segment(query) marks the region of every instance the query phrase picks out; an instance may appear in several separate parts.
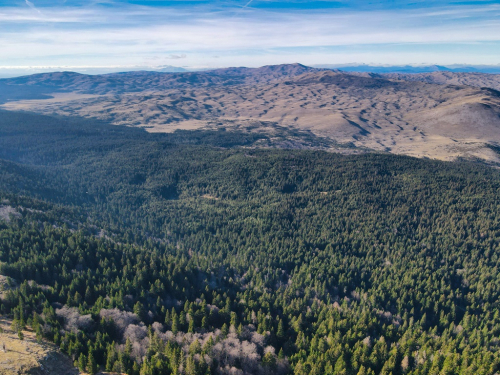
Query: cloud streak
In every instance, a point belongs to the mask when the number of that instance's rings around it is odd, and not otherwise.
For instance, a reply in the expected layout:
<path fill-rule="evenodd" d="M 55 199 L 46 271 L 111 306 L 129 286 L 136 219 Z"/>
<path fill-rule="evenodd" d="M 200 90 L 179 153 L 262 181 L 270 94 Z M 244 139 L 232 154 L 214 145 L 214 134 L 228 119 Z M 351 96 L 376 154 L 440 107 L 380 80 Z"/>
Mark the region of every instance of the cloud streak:
<path fill-rule="evenodd" d="M 186 58 L 186 54 L 174 55 L 176 54 L 172 54 L 170 55 L 169 56 L 165 58 L 168 59 L 174 59 L 172 60 L 182 59 Z"/>
<path fill-rule="evenodd" d="M 25 2 L 30 8 L 34 10 L 40 14 L 41 14 L 40 10 L 38 10 L 32 2 L 28 0 L 25 0 Z"/>
<path fill-rule="evenodd" d="M 361 10 L 345 8 L 328 11 L 268 11 L 248 6 L 255 0 L 250 0 L 242 7 L 231 9 L 195 9 L 176 7 L 152 7 L 125 5 L 119 7 L 103 6 L 44 8 L 42 15 L 31 1 L 25 0 L 27 5 L 38 13 L 16 7 L 0 7 L 0 65 L 29 65 L 34 64 L 60 65 L 139 64 L 154 56 L 175 60 L 184 59 L 186 64 L 201 66 L 213 64 L 259 65 L 277 62 L 299 57 L 312 63 L 332 63 L 331 57 L 362 58 L 368 63 L 382 59 L 407 58 L 401 63 L 448 63 L 457 57 L 457 50 L 462 49 L 462 55 L 471 61 L 453 61 L 457 63 L 491 63 L 500 58 L 500 4 L 488 4 L 477 6 L 450 6 L 415 9 L 410 12 L 399 9 Z M 466 51 L 474 51 L 475 56 L 469 56 Z M 439 44 L 442 48 L 433 48 Z"/>

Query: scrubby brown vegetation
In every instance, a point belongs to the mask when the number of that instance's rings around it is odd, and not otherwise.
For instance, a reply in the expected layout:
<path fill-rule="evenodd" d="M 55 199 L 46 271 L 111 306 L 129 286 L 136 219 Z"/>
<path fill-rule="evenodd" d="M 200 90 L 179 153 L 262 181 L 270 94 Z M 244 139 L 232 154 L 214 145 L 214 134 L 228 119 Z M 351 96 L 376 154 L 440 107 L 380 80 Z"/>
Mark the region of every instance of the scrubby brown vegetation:
<path fill-rule="evenodd" d="M 500 163 L 499 155 L 488 146 L 500 146 L 500 100 L 497 75 L 454 73 L 434 73 L 426 75 L 392 75 L 358 74 L 309 68 L 298 64 L 252 68 L 235 68 L 193 73 L 167 73 L 141 72 L 95 76 L 89 76 L 73 73 L 49 73 L 0 81 L 13 95 L 3 108 L 36 111 L 42 113 L 96 118 L 120 125 L 145 127 L 152 132 L 171 132 L 177 129 L 224 129 L 228 131 L 238 131 L 242 128 L 269 134 L 277 127 L 313 132 L 316 136 L 362 148 L 399 154 L 448 160 L 463 158 L 484 160 L 491 163 Z M 54 96 L 53 99 L 28 97 L 26 101 L 16 94 L 20 89 L 35 93 L 41 90 Z M 316 147 L 313 143 L 296 143 L 289 133 L 290 147 Z"/>

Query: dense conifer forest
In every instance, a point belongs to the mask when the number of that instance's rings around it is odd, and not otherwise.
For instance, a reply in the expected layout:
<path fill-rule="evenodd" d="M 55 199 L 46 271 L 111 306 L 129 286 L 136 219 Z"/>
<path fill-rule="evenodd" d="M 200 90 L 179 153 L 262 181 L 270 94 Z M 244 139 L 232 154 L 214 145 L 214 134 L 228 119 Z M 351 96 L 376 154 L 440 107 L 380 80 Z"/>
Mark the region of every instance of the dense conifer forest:
<path fill-rule="evenodd" d="M 500 371 L 500 174 L 498 170 L 469 162 L 450 163 L 381 154 L 344 155 L 310 150 L 288 150 L 252 147 L 258 142 L 267 141 L 265 134 L 204 131 L 159 134 L 76 119 L 64 119 L 19 113 L 0 112 L 0 212 L 6 213 L 0 221 L 0 274 L 10 277 L 13 288 L 4 292 L 0 312 L 12 318 L 16 328 L 31 327 L 39 339 L 54 341 L 83 370 L 93 374 L 100 369 L 136 375 L 185 374 L 398 374 L 494 374 Z"/>

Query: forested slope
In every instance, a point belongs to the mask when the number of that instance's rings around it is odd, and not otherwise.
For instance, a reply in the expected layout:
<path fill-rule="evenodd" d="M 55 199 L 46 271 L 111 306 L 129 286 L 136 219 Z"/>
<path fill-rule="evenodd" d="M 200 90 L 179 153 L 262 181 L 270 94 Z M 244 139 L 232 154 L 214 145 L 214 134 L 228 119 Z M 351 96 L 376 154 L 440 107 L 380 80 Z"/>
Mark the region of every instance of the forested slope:
<path fill-rule="evenodd" d="M 93 373 L 97 367 L 134 374 L 286 374 L 495 374 L 499 369 L 500 308 L 499 303 L 500 176 L 498 170 L 468 163 L 447 163 L 399 156 L 371 154 L 346 156 L 316 151 L 254 149 L 255 135 L 220 132 L 181 132 L 159 135 L 80 120 L 61 120 L 25 114 L 7 114 L 0 123 L 0 170 L 1 206 L 18 213 L 0 223 L 0 272 L 19 281 L 21 288 L 8 292 L 1 302 L 1 311 L 23 325 L 30 324 L 38 334 L 55 342 L 82 367 Z"/>

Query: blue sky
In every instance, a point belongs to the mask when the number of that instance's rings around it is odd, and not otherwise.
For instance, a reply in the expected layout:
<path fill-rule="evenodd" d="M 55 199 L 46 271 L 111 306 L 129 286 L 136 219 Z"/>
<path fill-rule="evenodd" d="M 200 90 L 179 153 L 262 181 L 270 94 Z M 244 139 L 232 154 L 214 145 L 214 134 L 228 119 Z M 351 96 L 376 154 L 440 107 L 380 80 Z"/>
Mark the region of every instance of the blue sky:
<path fill-rule="evenodd" d="M 477 64 L 493 65 L 500 64 L 500 1 L 481 0 L 471 1 L 406 1 L 356 0 L 324 1 L 242 0 L 215 1 L 201 0 L 178 1 L 48 0 L 0 0 L 0 76 L 2 70 L 66 69 L 71 70 L 155 68 L 170 65 L 192 69 L 231 66 L 258 66 L 272 64 L 300 62 L 307 65 L 360 63 L 383 65 L 420 64 Z"/>

